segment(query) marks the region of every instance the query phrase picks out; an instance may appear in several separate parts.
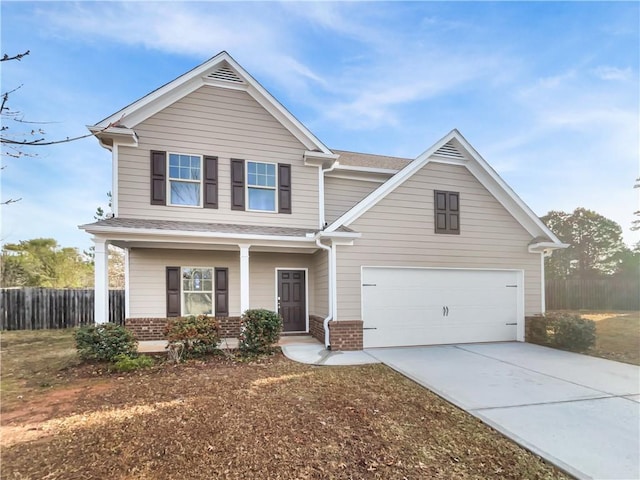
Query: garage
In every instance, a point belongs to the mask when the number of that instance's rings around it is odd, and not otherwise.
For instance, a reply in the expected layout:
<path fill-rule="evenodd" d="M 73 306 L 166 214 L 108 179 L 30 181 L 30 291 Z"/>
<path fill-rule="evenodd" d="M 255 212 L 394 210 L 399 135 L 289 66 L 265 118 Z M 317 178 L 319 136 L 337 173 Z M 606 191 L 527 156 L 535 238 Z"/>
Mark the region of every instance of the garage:
<path fill-rule="evenodd" d="M 517 270 L 460 269 L 389 267 L 362 267 L 362 306 L 364 348 L 422 345 L 505 341 L 521 340 L 523 335 L 523 272 Z"/>

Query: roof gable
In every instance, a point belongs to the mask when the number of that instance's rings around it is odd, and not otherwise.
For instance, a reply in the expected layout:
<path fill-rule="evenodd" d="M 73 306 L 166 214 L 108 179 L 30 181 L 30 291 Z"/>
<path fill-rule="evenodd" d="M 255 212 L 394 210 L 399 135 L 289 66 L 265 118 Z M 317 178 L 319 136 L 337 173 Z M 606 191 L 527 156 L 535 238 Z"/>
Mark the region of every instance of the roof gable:
<path fill-rule="evenodd" d="M 533 237 L 543 236 L 558 246 L 563 245 L 560 241 L 500 177 L 459 132 L 454 129 L 438 141 L 352 208 L 332 223 L 325 231 L 330 232 L 342 226 L 348 226 L 427 164 L 433 162 L 450 163 L 466 167 L 475 178 L 482 184 Z"/>
<path fill-rule="evenodd" d="M 89 128 L 93 131 L 115 126 L 132 129 L 143 121 L 201 87 L 207 85 L 224 88 L 244 90 L 250 95 L 288 130 L 309 150 L 317 150 L 328 154 L 332 152 L 318 139 L 226 52 L 222 52 L 198 66 L 97 123 Z"/>

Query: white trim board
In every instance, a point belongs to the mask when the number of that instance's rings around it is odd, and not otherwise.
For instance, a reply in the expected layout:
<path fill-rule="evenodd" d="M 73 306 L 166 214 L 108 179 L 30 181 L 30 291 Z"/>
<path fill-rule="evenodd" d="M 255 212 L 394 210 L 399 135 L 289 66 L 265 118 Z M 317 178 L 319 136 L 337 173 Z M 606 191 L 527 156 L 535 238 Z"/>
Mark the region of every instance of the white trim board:
<path fill-rule="evenodd" d="M 544 236 L 548 237 L 555 248 L 563 248 L 563 244 L 543 223 L 534 213 L 497 174 L 456 129 L 454 129 L 439 140 L 407 166 L 332 223 L 325 231 L 330 232 L 334 231 L 341 226 L 348 226 L 356 220 L 430 162 L 453 163 L 447 159 L 443 161 L 434 155 L 441 147 L 449 142 L 454 141 L 464 153 L 467 159 L 461 162 L 456 159 L 455 164 L 462 164 L 507 210 L 533 237 Z"/>
<path fill-rule="evenodd" d="M 244 90 L 272 115 L 310 151 L 317 150 L 326 154 L 333 154 L 328 148 L 230 56 L 225 50 L 189 71 L 141 98 L 90 127 L 91 131 L 113 125 L 120 125 L 132 128 L 148 118 L 201 87 L 207 85 L 211 88 L 228 88 Z M 226 62 L 247 85 L 243 85 L 233 82 L 213 81 L 206 77 L 220 68 Z"/>

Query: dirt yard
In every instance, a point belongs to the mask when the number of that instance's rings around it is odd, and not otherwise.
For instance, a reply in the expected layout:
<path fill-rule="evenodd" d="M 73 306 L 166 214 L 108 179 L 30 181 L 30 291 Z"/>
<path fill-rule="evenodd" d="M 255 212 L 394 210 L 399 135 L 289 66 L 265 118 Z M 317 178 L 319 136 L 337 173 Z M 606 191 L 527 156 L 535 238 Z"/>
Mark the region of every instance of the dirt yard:
<path fill-rule="evenodd" d="M 13 379 L 2 391 L 2 461 L 0 476 L 4 479 L 214 479 L 428 479 L 523 479 L 570 478 L 454 406 L 384 366 L 340 367 L 314 367 L 293 363 L 280 354 L 256 362 L 242 362 L 219 357 L 177 366 L 162 364 L 145 371 L 128 374 L 109 374 L 102 366 L 76 366 L 77 360 L 68 354 L 69 338 L 50 341 L 51 332 L 28 333 L 26 342 L 21 342 L 19 333 L 10 332 L 2 337 L 2 373 Z M 50 358 L 66 359 L 54 367 Z M 54 354 L 56 343 L 60 347 L 59 355 Z"/>

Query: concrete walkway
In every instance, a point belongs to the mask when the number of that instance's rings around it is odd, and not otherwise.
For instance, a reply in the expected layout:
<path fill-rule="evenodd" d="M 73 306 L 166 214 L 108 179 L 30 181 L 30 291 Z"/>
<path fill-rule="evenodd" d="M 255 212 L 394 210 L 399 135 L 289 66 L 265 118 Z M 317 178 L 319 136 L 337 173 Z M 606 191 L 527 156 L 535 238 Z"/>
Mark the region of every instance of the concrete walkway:
<path fill-rule="evenodd" d="M 367 353 L 479 418 L 515 441 L 580 479 L 640 479 L 640 367 L 523 343 L 505 343 L 371 349 Z"/>

